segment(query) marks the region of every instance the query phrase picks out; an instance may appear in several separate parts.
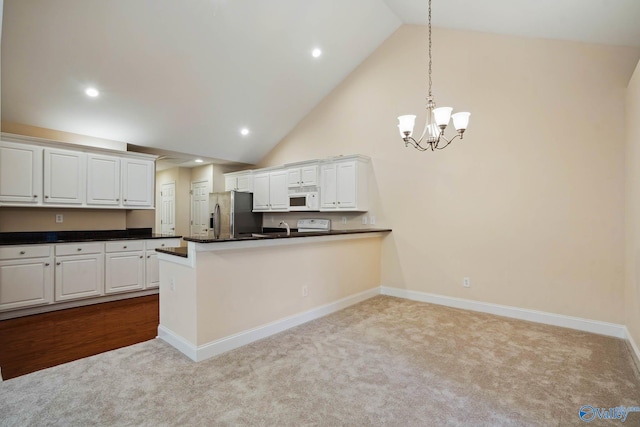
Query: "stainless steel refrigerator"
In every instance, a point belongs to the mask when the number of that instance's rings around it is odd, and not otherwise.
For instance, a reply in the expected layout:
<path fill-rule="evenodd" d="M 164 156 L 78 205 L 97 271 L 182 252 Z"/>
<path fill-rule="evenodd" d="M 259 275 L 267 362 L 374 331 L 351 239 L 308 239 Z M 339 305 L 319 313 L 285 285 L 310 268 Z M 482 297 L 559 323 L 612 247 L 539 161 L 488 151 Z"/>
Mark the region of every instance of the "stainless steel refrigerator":
<path fill-rule="evenodd" d="M 225 191 L 227 192 L 211 193 L 209 198 L 210 210 L 211 214 L 210 221 L 210 230 L 213 230 L 213 238 L 218 239 L 236 238 L 238 237 L 249 236 L 253 233 L 262 233 L 262 213 L 253 213 L 253 194 L 249 193 L 233 191 Z"/>

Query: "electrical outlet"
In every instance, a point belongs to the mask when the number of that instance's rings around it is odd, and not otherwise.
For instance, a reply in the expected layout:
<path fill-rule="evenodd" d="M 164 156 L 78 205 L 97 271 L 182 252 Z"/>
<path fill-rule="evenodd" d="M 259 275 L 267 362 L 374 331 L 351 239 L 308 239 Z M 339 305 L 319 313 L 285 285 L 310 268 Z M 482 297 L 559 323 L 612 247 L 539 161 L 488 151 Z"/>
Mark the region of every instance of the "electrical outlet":
<path fill-rule="evenodd" d="M 55 222 L 58 223 L 63 223 L 63 215 L 61 214 L 56 214 L 55 217 Z"/>
<path fill-rule="evenodd" d="M 302 288 L 302 297 L 308 297 L 308 287 L 307 285 L 303 285 Z"/>
<path fill-rule="evenodd" d="M 470 278 L 468 277 L 464 277 L 463 280 L 463 287 L 469 288 L 470 286 Z"/>
<path fill-rule="evenodd" d="M 368 223 L 368 219 L 366 215 L 363 215 L 361 221 L 362 221 L 362 225 L 367 225 Z"/>
<path fill-rule="evenodd" d="M 343 216 L 342 219 L 342 224 L 347 224 L 347 217 Z"/>
<path fill-rule="evenodd" d="M 376 221 L 376 217 L 373 215 L 371 215 L 369 221 L 370 225 L 375 225 Z"/>

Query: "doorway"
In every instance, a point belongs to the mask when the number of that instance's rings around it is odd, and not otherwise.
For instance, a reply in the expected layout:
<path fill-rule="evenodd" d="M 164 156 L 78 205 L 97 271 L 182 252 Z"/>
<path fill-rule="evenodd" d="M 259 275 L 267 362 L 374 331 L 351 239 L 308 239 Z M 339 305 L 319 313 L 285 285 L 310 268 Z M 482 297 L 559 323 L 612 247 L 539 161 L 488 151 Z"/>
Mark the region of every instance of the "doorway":
<path fill-rule="evenodd" d="M 166 183 L 161 186 L 161 234 L 175 236 L 175 216 L 176 182 L 172 182 Z"/>
<path fill-rule="evenodd" d="M 209 229 L 209 183 L 206 181 L 191 182 L 191 236 L 207 236 Z"/>

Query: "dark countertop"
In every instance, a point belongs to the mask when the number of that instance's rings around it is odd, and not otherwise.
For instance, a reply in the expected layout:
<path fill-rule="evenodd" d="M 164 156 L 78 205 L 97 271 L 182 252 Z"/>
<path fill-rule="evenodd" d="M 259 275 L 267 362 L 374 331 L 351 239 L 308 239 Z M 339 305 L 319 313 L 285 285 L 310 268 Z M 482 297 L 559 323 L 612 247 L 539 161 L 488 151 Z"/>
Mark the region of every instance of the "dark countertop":
<path fill-rule="evenodd" d="M 362 229 L 340 230 L 333 230 L 326 232 L 299 232 L 292 230 L 290 236 L 286 236 L 286 231 L 279 228 L 277 233 L 270 232 L 264 233 L 264 236 L 254 236 L 250 235 L 233 238 L 222 236 L 219 239 L 198 237 L 183 237 L 183 240 L 199 243 L 214 243 L 231 242 L 257 240 L 288 238 L 309 237 L 332 236 L 340 235 L 369 233 L 380 232 L 391 232 L 391 229 Z"/>
<path fill-rule="evenodd" d="M 172 236 L 164 234 L 158 234 L 152 233 L 151 228 L 134 228 L 136 229 L 114 230 L 59 231 L 37 232 L 8 232 L 0 233 L 0 245 L 50 244 L 55 243 L 82 242 L 100 241 L 121 240 L 137 240 L 175 238 L 180 238 L 183 236 Z"/>
<path fill-rule="evenodd" d="M 188 251 L 187 247 L 176 247 L 172 248 L 157 248 L 155 252 L 159 252 L 167 254 L 181 257 L 186 258 L 188 257 Z"/>

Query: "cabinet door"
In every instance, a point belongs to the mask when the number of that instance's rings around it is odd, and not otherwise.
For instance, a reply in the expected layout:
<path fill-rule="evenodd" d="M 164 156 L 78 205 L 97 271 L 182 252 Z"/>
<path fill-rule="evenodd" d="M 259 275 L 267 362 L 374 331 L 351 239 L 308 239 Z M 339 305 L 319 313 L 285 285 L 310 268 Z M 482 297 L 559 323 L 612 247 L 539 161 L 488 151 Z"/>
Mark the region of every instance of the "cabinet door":
<path fill-rule="evenodd" d="M 321 209 L 335 209 L 337 206 L 337 196 L 336 192 L 337 178 L 336 171 L 337 169 L 335 164 L 329 164 L 321 166 Z"/>
<path fill-rule="evenodd" d="M 155 162 L 142 159 L 122 159 L 123 201 L 122 206 L 153 207 L 154 199 L 154 184 Z"/>
<path fill-rule="evenodd" d="M 357 204 L 357 200 L 356 196 L 357 192 L 357 167 L 356 162 L 337 163 L 337 195 L 336 199 L 338 209 L 352 208 L 356 208 Z"/>
<path fill-rule="evenodd" d="M 301 185 L 301 170 L 298 168 L 294 169 L 289 169 L 288 171 L 287 180 L 287 184 L 289 188 L 293 188 L 298 187 Z"/>
<path fill-rule="evenodd" d="M 144 277 L 145 261 L 144 252 L 140 251 L 132 251 L 130 252 L 121 252 L 107 253 L 105 256 L 105 290 L 106 294 L 143 289 L 144 285 Z"/>
<path fill-rule="evenodd" d="M 89 205 L 120 205 L 120 159 L 116 157 L 94 154 L 87 154 L 87 198 L 86 203 Z"/>
<path fill-rule="evenodd" d="M 43 151 L 41 147 L 5 142 L 0 142 L 0 202 L 35 204 L 42 203 L 42 156 Z"/>
<path fill-rule="evenodd" d="M 288 210 L 289 206 L 289 201 L 287 181 L 287 177 L 288 175 L 286 169 L 281 171 L 273 172 L 270 173 L 269 184 L 269 204 L 271 210 Z"/>
<path fill-rule="evenodd" d="M 254 177 L 253 210 L 269 210 L 269 190 L 270 178 L 269 173 L 264 173 L 262 174 L 256 174 Z"/>
<path fill-rule="evenodd" d="M 314 186 L 318 184 L 318 168 L 317 164 L 312 166 L 307 166 L 300 169 L 300 177 L 301 185 L 305 186 L 309 186 L 313 185 Z"/>
<path fill-rule="evenodd" d="M 54 149 L 44 149 L 44 204 L 69 204 L 74 205 L 83 204 L 86 185 L 85 153 Z"/>
<path fill-rule="evenodd" d="M 237 188 L 237 181 L 235 176 L 225 176 L 225 191 L 229 191 L 236 190 Z"/>
<path fill-rule="evenodd" d="M 237 177 L 237 185 L 236 187 L 237 191 L 246 192 L 253 192 L 253 176 L 250 174 L 244 174 L 246 175 L 241 175 Z"/>
<path fill-rule="evenodd" d="M 145 288 L 159 288 L 159 272 L 158 253 L 154 251 L 147 251 L 146 256 L 145 269 L 146 273 Z"/>
<path fill-rule="evenodd" d="M 14 260 L 0 261 L 0 310 L 5 310 L 47 304 L 53 302 L 53 266 L 51 266 L 51 258 L 38 258 Z"/>
<path fill-rule="evenodd" d="M 104 254 L 94 254 L 90 255 L 68 256 L 56 257 L 55 276 L 55 301 L 62 301 L 95 296 L 99 296 L 104 294 L 104 276 L 103 272 L 104 260 Z"/>

